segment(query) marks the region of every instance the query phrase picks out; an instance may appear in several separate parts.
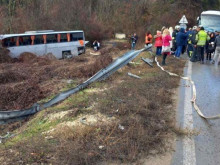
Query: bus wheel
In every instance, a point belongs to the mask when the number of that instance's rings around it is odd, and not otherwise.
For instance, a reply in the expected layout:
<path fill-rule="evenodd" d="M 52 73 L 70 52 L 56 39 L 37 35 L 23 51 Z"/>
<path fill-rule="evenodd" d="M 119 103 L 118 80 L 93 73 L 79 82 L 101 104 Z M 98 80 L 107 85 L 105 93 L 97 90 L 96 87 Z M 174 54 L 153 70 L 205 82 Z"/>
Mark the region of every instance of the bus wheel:
<path fill-rule="evenodd" d="M 67 59 L 72 58 L 71 51 L 63 51 L 62 54 L 63 59 Z"/>

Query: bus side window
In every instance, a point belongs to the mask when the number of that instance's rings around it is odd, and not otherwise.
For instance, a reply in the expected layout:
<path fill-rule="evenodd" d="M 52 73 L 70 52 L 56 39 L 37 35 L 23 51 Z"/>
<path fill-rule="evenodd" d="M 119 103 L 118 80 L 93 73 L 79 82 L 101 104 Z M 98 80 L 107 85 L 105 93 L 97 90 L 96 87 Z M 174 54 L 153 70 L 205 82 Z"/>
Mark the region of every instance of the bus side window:
<path fill-rule="evenodd" d="M 41 35 L 36 35 L 35 38 L 35 44 L 43 44 L 44 43 L 43 36 Z"/>
<path fill-rule="evenodd" d="M 57 38 L 55 34 L 50 34 L 48 35 L 47 36 L 47 43 L 56 43 L 57 42 Z"/>
<path fill-rule="evenodd" d="M 24 43 L 23 37 L 19 37 L 19 45 L 23 45 Z"/>
<path fill-rule="evenodd" d="M 84 40 L 83 39 L 83 33 L 72 33 L 72 36 L 73 40 L 72 41 Z"/>
<path fill-rule="evenodd" d="M 9 45 L 9 40 L 6 38 L 2 40 L 2 46 L 4 47 L 8 47 Z"/>
<path fill-rule="evenodd" d="M 61 42 L 67 42 L 67 34 L 66 33 L 62 33 L 61 36 Z"/>
<path fill-rule="evenodd" d="M 10 38 L 9 46 L 15 46 L 16 45 L 15 40 L 17 40 L 13 37 Z"/>
<path fill-rule="evenodd" d="M 23 45 L 31 45 L 31 40 L 30 36 L 24 36 L 23 39 Z"/>
<path fill-rule="evenodd" d="M 77 33 L 72 33 L 71 36 L 72 36 L 72 40 L 70 41 L 77 41 L 78 40 L 76 35 L 75 34 Z"/>

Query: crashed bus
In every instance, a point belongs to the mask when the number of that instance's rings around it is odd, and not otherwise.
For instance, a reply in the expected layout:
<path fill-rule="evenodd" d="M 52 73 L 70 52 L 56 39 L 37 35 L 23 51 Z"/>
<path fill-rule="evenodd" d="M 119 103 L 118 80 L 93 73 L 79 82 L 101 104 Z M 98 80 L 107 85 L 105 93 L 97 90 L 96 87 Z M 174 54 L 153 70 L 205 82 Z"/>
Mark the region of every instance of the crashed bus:
<path fill-rule="evenodd" d="M 211 11 L 206 11 L 202 12 L 200 16 L 197 18 L 198 24 L 199 25 L 203 26 L 207 32 L 208 31 L 211 32 L 220 31 L 220 11 L 219 11 L 209 10 Z"/>
<path fill-rule="evenodd" d="M 10 34 L 0 35 L 0 39 L 2 47 L 7 49 L 10 51 L 9 54 L 12 58 L 18 58 L 21 54 L 25 52 L 29 52 L 38 55 L 36 56 L 41 56 L 45 55 L 49 53 L 52 53 L 57 59 L 68 58 L 75 56 L 77 56 L 85 52 L 85 43 L 86 45 L 84 33 L 83 31 L 59 31 L 47 30 L 45 31 L 29 31 L 22 34 Z"/>

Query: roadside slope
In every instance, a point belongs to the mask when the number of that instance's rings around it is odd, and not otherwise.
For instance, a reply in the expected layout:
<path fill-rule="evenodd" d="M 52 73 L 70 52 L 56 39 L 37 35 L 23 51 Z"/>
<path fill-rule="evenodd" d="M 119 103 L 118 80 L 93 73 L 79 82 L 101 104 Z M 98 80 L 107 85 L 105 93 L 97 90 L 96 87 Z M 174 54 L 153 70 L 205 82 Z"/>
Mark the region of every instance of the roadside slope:
<path fill-rule="evenodd" d="M 165 152 L 170 149 L 168 142 L 174 136 L 173 132 L 173 128 L 175 116 L 175 108 L 172 96 L 179 84 L 179 78 L 170 78 L 166 73 L 161 72 L 159 68 L 150 68 L 139 58 L 150 56 L 144 52 L 130 64 L 117 72 L 107 80 L 93 84 L 88 88 L 70 97 L 62 103 L 39 113 L 21 127 L 14 132 L 19 134 L 11 139 L 3 145 L 0 146 L 0 162 L 5 164 L 28 163 L 76 164 L 93 164 L 104 161 L 122 163 L 134 162 L 143 156 L 154 155 Z M 179 61 L 169 56 L 167 63 L 168 65 L 166 68 L 181 75 L 185 62 Z M 128 71 L 141 77 L 143 79 L 135 79 L 127 75 Z"/>

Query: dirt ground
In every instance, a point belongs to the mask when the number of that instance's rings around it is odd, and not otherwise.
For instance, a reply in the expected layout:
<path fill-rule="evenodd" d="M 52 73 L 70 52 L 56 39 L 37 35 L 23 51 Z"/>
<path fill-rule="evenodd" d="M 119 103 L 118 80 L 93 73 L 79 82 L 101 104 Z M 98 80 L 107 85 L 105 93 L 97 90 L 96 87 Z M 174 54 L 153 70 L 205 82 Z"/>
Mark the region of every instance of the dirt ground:
<path fill-rule="evenodd" d="M 144 52 L 130 64 L 118 71 L 105 81 L 94 83 L 88 88 L 72 96 L 63 102 L 51 108 L 45 110 L 32 117 L 27 122 L 19 122 L 12 124 L 6 129 L 1 126 L 0 129 L 5 131 L 10 130 L 17 135 L 1 145 L 0 146 L 0 162 L 3 164 L 76 164 L 109 164 L 113 161 L 113 164 L 148 164 L 154 160 L 155 165 L 165 159 L 169 163 L 169 154 L 173 147 L 172 141 L 175 136 L 174 130 L 175 124 L 175 100 L 173 96 L 179 84 L 179 78 L 171 78 L 165 73 L 155 66 L 151 68 L 141 60 L 141 57 L 151 57 L 148 53 Z M 76 81 L 69 85 L 64 81 L 80 77 L 77 83 L 91 76 L 95 72 L 97 68 L 105 66 L 113 59 L 123 54 L 128 51 L 125 46 L 125 50 L 115 49 L 103 50 L 102 56 L 94 56 L 87 54 L 75 59 L 62 61 L 50 60 L 49 71 L 45 73 L 45 65 L 40 66 L 43 71 L 37 71 L 38 75 L 41 73 L 42 77 L 37 81 L 38 89 L 47 89 L 50 85 L 50 91 L 43 96 L 48 96 L 59 91 L 76 85 Z M 165 68 L 175 73 L 182 74 L 185 61 L 176 59 L 170 56 L 167 60 L 167 65 Z M 35 67 L 30 68 L 35 62 L 32 63 L 19 60 L 19 62 L 10 64 L 2 63 L 1 67 L 5 68 L 2 72 L 7 69 L 15 73 L 15 68 L 11 70 L 13 64 L 17 65 L 22 64 L 21 71 L 24 67 L 28 66 L 33 74 Z M 29 79 L 20 73 L 19 77 L 9 79 L 1 84 L 13 86 L 15 79 L 18 84 L 24 79 Z M 138 75 L 142 79 L 136 79 L 132 77 L 128 76 L 128 72 Z M 21 106 L 15 102 L 15 107 L 5 104 L 4 108 L 15 108 Z M 87 72 L 80 71 L 87 68 L 84 66 L 89 66 Z M 39 68 L 39 61 L 35 66 Z M 57 79 L 60 80 L 60 87 L 58 82 Z M 31 103 L 25 106 L 30 107 Z M 74 68 L 78 71 L 73 72 Z M 50 75 L 51 79 L 47 82 Z M 77 63 L 77 68 L 74 64 Z"/>

